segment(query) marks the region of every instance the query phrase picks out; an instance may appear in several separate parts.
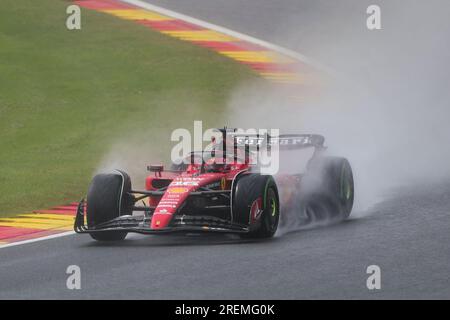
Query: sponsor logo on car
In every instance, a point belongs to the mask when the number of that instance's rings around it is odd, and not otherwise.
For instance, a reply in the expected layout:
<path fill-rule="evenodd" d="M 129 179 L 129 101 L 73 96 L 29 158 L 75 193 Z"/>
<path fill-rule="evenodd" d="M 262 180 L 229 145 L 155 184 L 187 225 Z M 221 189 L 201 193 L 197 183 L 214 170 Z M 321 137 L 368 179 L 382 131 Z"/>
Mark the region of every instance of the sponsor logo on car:
<path fill-rule="evenodd" d="M 226 186 L 226 181 L 225 177 L 222 177 L 220 185 L 222 190 L 225 190 Z"/>
<path fill-rule="evenodd" d="M 270 137 L 270 145 L 303 145 L 311 143 L 311 137 L 307 136 L 302 137 Z M 236 143 L 241 146 L 250 145 L 261 146 L 266 139 L 262 137 L 236 137 Z"/>
<path fill-rule="evenodd" d="M 179 194 L 184 193 L 188 191 L 188 188 L 178 187 L 172 187 L 167 190 L 168 193 Z"/>
<path fill-rule="evenodd" d="M 157 205 L 175 205 L 179 203 L 176 201 L 162 201 Z"/>
<path fill-rule="evenodd" d="M 197 181 L 191 181 L 187 180 L 189 181 L 176 181 L 172 182 L 171 186 L 198 186 L 199 184 L 199 182 Z"/>

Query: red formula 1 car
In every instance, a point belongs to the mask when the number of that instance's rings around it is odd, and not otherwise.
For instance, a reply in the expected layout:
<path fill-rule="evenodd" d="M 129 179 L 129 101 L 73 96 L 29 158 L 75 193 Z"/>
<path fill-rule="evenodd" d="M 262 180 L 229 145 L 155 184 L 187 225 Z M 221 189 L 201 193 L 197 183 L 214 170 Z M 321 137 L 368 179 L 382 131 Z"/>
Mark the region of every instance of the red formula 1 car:
<path fill-rule="evenodd" d="M 340 220 L 347 218 L 352 209 L 354 195 L 353 176 L 349 162 L 343 158 L 325 156 L 324 137 L 310 134 L 281 135 L 276 137 L 240 135 L 229 129 L 217 129 L 222 133 L 221 150 L 193 152 L 188 156 L 189 160 L 172 166 L 171 170 L 164 170 L 163 165 L 152 165 L 147 168 L 151 173 L 146 179 L 145 190 L 133 190 L 129 176 L 124 172 L 119 170 L 109 173 L 96 175 L 91 182 L 86 199 L 79 203 L 74 228 L 77 233 L 89 233 L 94 240 L 106 241 L 123 240 L 129 232 L 147 234 L 212 232 L 235 233 L 247 238 L 269 238 L 274 235 L 280 223 L 280 211 L 283 216 L 294 215 L 306 222 L 323 218 Z M 276 144 L 280 152 L 280 173 L 273 176 L 262 174 L 258 167 L 252 160 L 255 152 L 249 150 L 252 144 L 260 145 L 264 138 L 270 147 Z M 313 149 L 312 153 L 303 170 L 295 170 L 297 160 L 294 150 Z M 283 159 L 289 160 L 291 172 L 283 173 Z M 147 198 L 148 202 L 142 206 L 135 205 Z M 244 144 L 244 151 L 235 146 Z M 232 142 L 233 148 L 228 147 Z"/>

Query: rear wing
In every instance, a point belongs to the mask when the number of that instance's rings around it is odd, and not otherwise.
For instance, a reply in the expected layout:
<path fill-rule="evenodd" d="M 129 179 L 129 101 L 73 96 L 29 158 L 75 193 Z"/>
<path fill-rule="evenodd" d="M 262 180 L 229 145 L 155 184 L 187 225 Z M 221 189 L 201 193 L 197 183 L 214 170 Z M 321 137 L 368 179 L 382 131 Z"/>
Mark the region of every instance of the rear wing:
<path fill-rule="evenodd" d="M 324 148 L 324 143 L 325 139 L 322 135 L 314 134 L 284 134 L 276 136 L 270 136 L 269 133 L 261 134 L 249 134 L 240 132 L 235 129 L 229 129 L 225 128 L 223 129 L 219 129 L 222 133 L 223 137 L 223 141 L 225 141 L 233 139 L 235 147 L 252 147 L 258 150 L 265 147 L 269 148 L 276 145 L 281 149 L 297 149 L 309 147 Z"/>
<path fill-rule="evenodd" d="M 323 136 L 314 134 L 287 134 L 276 136 L 271 136 L 267 134 L 262 136 L 258 135 L 242 135 L 238 134 L 233 136 L 235 142 L 237 146 L 256 146 L 258 149 L 262 147 L 269 147 L 277 145 L 281 149 L 297 149 L 309 147 L 322 148 L 324 147 L 324 142 L 325 140 Z"/>

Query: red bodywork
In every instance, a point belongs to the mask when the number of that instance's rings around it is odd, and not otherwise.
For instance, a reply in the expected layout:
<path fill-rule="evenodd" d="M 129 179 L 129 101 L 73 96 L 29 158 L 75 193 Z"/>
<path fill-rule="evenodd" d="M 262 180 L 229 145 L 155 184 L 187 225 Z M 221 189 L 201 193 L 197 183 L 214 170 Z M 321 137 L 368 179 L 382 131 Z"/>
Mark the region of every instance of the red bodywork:
<path fill-rule="evenodd" d="M 218 190 L 230 190 L 232 181 L 238 173 L 248 170 L 250 166 L 246 163 L 239 163 L 236 162 L 224 165 L 223 170 L 207 173 L 201 173 L 202 165 L 198 164 L 192 164 L 188 166 L 187 170 L 181 173 L 163 172 L 156 173 L 146 178 L 146 190 L 151 191 L 157 190 L 162 182 L 170 180 L 166 190 L 163 196 L 153 196 L 149 197 L 149 201 L 150 207 L 155 207 L 151 224 L 151 229 L 159 229 L 168 227 L 169 223 L 176 212 L 182 206 L 189 195 L 200 188 L 205 187 Z"/>
<path fill-rule="evenodd" d="M 121 194 L 116 217 L 92 227 L 85 224 L 85 216 L 86 200 L 79 202 L 74 228 L 77 233 L 97 233 L 115 231 L 148 234 L 159 234 L 175 232 L 204 232 L 249 233 L 259 226 L 262 209 L 265 205 L 258 189 L 255 185 L 240 184 L 243 178 L 249 181 L 261 174 L 257 164 L 258 154 L 250 151 L 250 145 L 257 148 L 262 145 L 260 136 L 241 135 L 221 129 L 223 144 L 216 143 L 212 138 L 213 150 L 192 152 L 179 164 L 174 161 L 172 170 L 163 170 L 163 166 L 149 166 L 148 168 L 152 173 L 146 179 L 145 190 L 133 190 L 128 175 L 118 170 L 114 175 L 121 175 L 123 192 L 127 182 L 127 190 Z M 278 208 L 283 215 L 299 206 L 299 196 L 303 174 L 295 172 L 274 175 Z M 265 141 L 271 146 L 279 146 L 280 150 L 296 150 L 314 146 L 314 153 L 322 151 L 324 138 L 318 135 L 293 134 L 274 137 L 265 136 Z M 139 201 L 148 198 L 148 206 L 135 206 Z M 298 158 L 287 156 L 295 161 L 294 166 L 298 165 Z M 140 211 L 144 214 L 136 215 L 132 213 Z M 240 189 L 240 185 L 246 186 Z M 246 203 L 247 197 L 250 203 Z"/>

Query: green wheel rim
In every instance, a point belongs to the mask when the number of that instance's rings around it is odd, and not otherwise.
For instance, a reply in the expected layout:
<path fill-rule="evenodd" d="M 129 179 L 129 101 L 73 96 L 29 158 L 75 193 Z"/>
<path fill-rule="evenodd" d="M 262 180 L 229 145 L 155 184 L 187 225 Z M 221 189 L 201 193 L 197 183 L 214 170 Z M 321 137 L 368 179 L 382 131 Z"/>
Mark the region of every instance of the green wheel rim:
<path fill-rule="evenodd" d="M 273 199 L 270 199 L 270 202 L 271 214 L 273 218 L 276 214 L 276 202 L 275 198 L 271 198 Z"/>
<path fill-rule="evenodd" d="M 349 200 L 351 197 L 352 193 L 352 189 L 347 175 L 346 174 L 347 169 L 345 166 L 342 168 L 341 175 L 341 195 L 345 200 Z"/>

